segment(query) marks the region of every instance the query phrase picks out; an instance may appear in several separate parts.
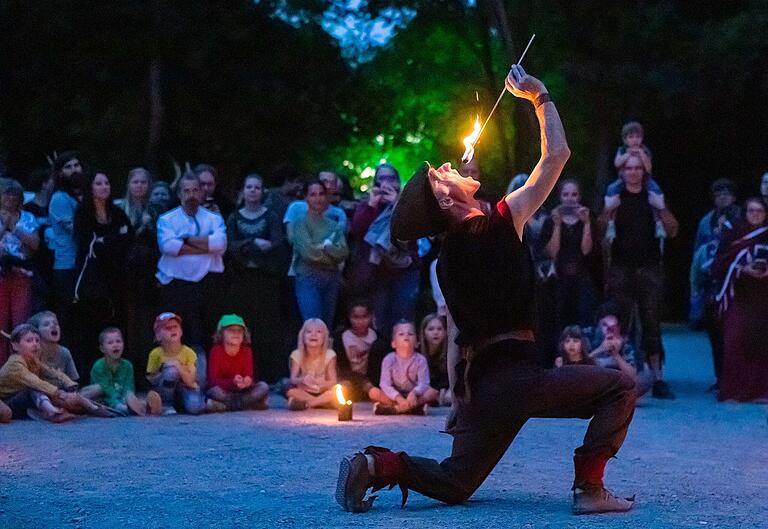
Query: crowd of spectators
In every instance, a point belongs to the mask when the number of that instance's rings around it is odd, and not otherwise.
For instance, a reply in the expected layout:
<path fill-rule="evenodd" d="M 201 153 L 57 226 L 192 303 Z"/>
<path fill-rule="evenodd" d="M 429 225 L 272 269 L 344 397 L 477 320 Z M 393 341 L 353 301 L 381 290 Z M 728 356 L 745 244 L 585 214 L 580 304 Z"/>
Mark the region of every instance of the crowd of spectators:
<path fill-rule="evenodd" d="M 427 404 L 451 404 L 446 365 L 446 307 L 434 272 L 440 237 L 396 244 L 390 239 L 390 220 L 402 186 L 398 169 L 385 163 L 376 168 L 369 194 L 355 201 L 348 182 L 332 170 L 323 170 L 309 181 L 290 171 L 278 187 L 267 189 L 260 174 L 247 174 L 234 197 L 222 192 L 215 167 L 204 163 L 178 175 L 172 184 L 155 180 L 145 167 L 128 170 L 125 193 L 116 198 L 108 173 L 86 165 L 76 152 L 58 154 L 50 168 L 29 174 L 27 193 L 16 178 L 0 179 L 0 373 L 0 397 L 15 412 L 30 409 L 29 415 L 59 422 L 77 414 L 200 412 L 266 408 L 269 386 L 284 391 L 292 410 L 335 405 L 334 385 L 341 380 L 349 396 L 375 401 L 378 414 L 423 413 Z M 653 158 L 637 122 L 625 124 L 614 162 L 619 177 L 607 187 L 600 212 L 584 204 L 579 181 L 561 180 L 553 207 L 533 215 L 524 233 L 536 266 L 536 333 L 542 365 L 592 364 L 620 370 L 636 379 L 639 395 L 649 390 L 658 398 L 675 398 L 663 377 L 664 351 L 659 324 L 663 307 L 663 259 L 666 239 L 676 236 L 678 225 L 653 174 Z M 706 329 L 710 340 L 719 399 L 768 400 L 768 346 L 760 340 L 759 325 L 768 320 L 768 224 L 768 172 L 757 196 L 739 206 L 733 182 L 720 178 L 710 186 L 714 208 L 698 223 L 691 269 L 691 320 Z M 462 165 L 461 174 L 484 180 L 478 161 Z M 508 192 L 515 192 L 528 178 L 522 173 L 511 180 Z M 482 189 L 481 204 L 489 210 L 497 199 Z M 135 377 L 134 369 L 144 369 L 145 377 Z"/>

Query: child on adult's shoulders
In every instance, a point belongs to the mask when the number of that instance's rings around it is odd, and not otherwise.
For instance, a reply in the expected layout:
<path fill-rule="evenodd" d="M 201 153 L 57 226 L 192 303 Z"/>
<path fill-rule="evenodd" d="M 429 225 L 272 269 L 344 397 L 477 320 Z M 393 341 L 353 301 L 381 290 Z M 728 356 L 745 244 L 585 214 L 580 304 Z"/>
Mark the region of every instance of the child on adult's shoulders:
<path fill-rule="evenodd" d="M 208 357 L 208 378 L 209 388 L 207 392 L 206 410 L 210 412 L 237 411 L 247 409 L 263 410 L 269 408 L 267 403 L 269 388 L 265 382 L 256 380 L 250 336 L 243 319 L 236 314 L 229 314 L 221 317 L 218 323 L 213 345 Z"/>
<path fill-rule="evenodd" d="M 133 366 L 130 361 L 122 358 L 124 350 L 124 342 L 122 332 L 117 327 L 107 327 L 99 335 L 99 348 L 104 356 L 95 362 L 90 373 L 90 379 L 93 385 L 98 386 L 98 394 L 93 398 L 101 398 L 106 405 L 124 415 L 131 414 L 141 416 L 148 414 L 155 415 L 162 415 L 162 401 L 160 395 L 155 391 L 149 391 L 146 400 L 137 397 L 135 393 L 134 374 Z"/>
<path fill-rule="evenodd" d="M 11 410 L 13 418 L 19 419 L 26 416 L 38 420 L 44 420 L 56 423 L 68 421 L 80 414 L 87 414 L 102 417 L 113 417 L 113 413 L 76 392 L 77 384 L 62 372 L 50 367 L 40 360 L 40 334 L 36 327 L 26 323 L 17 326 L 11 334 L 10 340 L 13 353 L 0 370 L 0 399 L 5 405 L 0 413 L 3 420 L 7 419 L 7 407 Z"/>
<path fill-rule="evenodd" d="M 391 345 L 393 349 L 384 359 L 382 364 L 379 388 L 374 388 L 371 392 L 371 399 L 375 401 L 374 408 L 374 413 L 378 415 L 413 414 L 422 415 L 427 413 L 428 404 L 437 402 L 440 393 L 430 386 L 430 379 L 428 361 L 423 355 L 415 351 L 417 341 L 415 325 L 411 322 L 403 321 L 394 325 L 392 332 L 392 340 Z"/>
<path fill-rule="evenodd" d="M 385 352 L 388 348 L 386 342 L 380 339 L 373 326 L 374 314 L 370 303 L 366 300 L 355 300 L 348 306 L 346 328 L 333 341 L 337 355 L 339 377 L 350 392 L 347 397 L 355 401 L 369 398 L 369 393 L 375 386 L 372 380 L 379 380 L 381 363 Z"/>
<path fill-rule="evenodd" d="M 660 202 L 664 202 L 664 192 L 652 175 L 652 157 L 650 149 L 644 143 L 644 132 L 641 123 L 632 121 L 625 124 L 622 129 L 622 139 L 623 143 L 619 148 L 614 159 L 614 165 L 617 170 L 621 170 L 629 158 L 633 156 L 639 158 L 642 163 L 645 176 L 643 183 L 647 192 Z M 621 203 L 620 196 L 625 189 L 624 180 L 620 177 L 607 186 L 604 199 L 605 210 L 613 210 Z M 616 238 L 616 228 L 614 218 L 612 214 L 606 227 L 606 238 L 611 242 Z M 656 218 L 656 238 L 662 239 L 666 237 L 666 232 L 659 218 Z"/>
<path fill-rule="evenodd" d="M 297 349 L 292 352 L 289 358 L 289 366 L 290 372 L 289 387 L 285 394 L 288 399 L 288 410 L 299 411 L 309 408 L 335 408 L 336 398 L 334 388 L 337 382 L 336 353 L 331 349 L 329 332 L 327 326 L 321 319 L 312 318 L 305 321 L 298 335 Z"/>
<path fill-rule="evenodd" d="M 154 324 L 155 339 L 160 344 L 150 352 L 146 370 L 146 377 L 152 387 L 161 397 L 166 414 L 177 412 L 192 414 L 199 414 L 205 412 L 205 404 L 199 385 L 196 380 L 196 369 L 197 355 L 191 348 L 183 344 L 181 340 L 182 336 L 181 317 L 171 312 L 163 312 L 156 317 Z"/>

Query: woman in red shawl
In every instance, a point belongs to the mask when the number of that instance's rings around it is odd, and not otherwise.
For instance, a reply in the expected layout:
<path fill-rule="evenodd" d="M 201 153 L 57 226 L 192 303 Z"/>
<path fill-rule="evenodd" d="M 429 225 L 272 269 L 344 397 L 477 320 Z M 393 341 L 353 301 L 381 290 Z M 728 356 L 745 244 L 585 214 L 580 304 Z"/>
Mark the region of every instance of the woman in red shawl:
<path fill-rule="evenodd" d="M 768 227 L 766 221 L 766 206 L 759 198 L 753 198 L 746 201 L 745 220 L 731 232 L 724 236 L 712 267 L 713 276 L 723 281 L 716 299 L 720 304 L 720 312 L 723 323 L 725 352 L 722 379 L 719 383 L 718 400 L 754 401 L 768 402 L 768 343 L 763 336 L 768 318 Z"/>

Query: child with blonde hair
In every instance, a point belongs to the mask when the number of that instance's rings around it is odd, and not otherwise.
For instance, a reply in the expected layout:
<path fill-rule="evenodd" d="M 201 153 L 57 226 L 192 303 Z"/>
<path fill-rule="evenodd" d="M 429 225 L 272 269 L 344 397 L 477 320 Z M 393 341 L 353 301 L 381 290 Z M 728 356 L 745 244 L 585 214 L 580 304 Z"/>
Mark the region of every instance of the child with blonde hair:
<path fill-rule="evenodd" d="M 333 407 L 336 400 L 334 387 L 337 382 L 336 353 L 331 349 L 329 332 L 325 323 L 320 318 L 310 318 L 304 322 L 298 335 L 297 349 L 292 352 L 289 358 L 290 377 L 289 381 L 290 385 L 286 393 L 288 400 L 288 410 L 299 411 L 308 408 Z"/>

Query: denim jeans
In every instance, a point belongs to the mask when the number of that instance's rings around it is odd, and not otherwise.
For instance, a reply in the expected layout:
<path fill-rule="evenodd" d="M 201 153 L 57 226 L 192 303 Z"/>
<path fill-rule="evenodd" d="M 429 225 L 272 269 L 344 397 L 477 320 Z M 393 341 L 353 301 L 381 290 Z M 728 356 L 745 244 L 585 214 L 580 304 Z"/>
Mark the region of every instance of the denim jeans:
<path fill-rule="evenodd" d="M 528 418 L 574 418 L 591 419 L 582 446 L 575 449 L 575 456 L 589 457 L 606 460 L 616 454 L 624 440 L 634 412 L 635 394 L 633 381 L 619 371 L 591 366 L 570 366 L 552 369 L 542 369 L 535 364 L 534 344 L 509 340 L 490 346 L 470 364 L 468 375 L 470 392 L 456 396 L 458 407 L 456 415 L 448 430 L 454 439 L 451 456 L 441 462 L 430 459 L 402 455 L 407 467 L 405 483 L 409 489 L 450 504 L 461 503 L 468 499 L 494 468 Z"/>
<path fill-rule="evenodd" d="M 375 289 L 373 295 L 374 312 L 377 323 L 377 329 L 382 332 L 384 337 L 390 336 L 394 324 L 401 320 L 414 321 L 416 301 L 418 295 L 419 281 L 419 270 L 403 271 L 395 275 L 383 277 L 379 276 L 374 280 Z"/>
<path fill-rule="evenodd" d="M 330 329 L 332 328 L 336 305 L 340 288 L 340 275 L 339 271 L 319 270 L 314 270 L 297 273 L 295 279 L 296 295 L 302 319 L 319 318 L 323 320 Z"/>
<path fill-rule="evenodd" d="M 205 404 L 203 396 L 200 390 L 188 387 L 184 384 L 178 371 L 175 367 L 162 367 L 162 375 L 158 384 L 153 389 L 159 393 L 164 404 L 171 404 L 178 412 L 196 415 L 205 412 Z"/>

